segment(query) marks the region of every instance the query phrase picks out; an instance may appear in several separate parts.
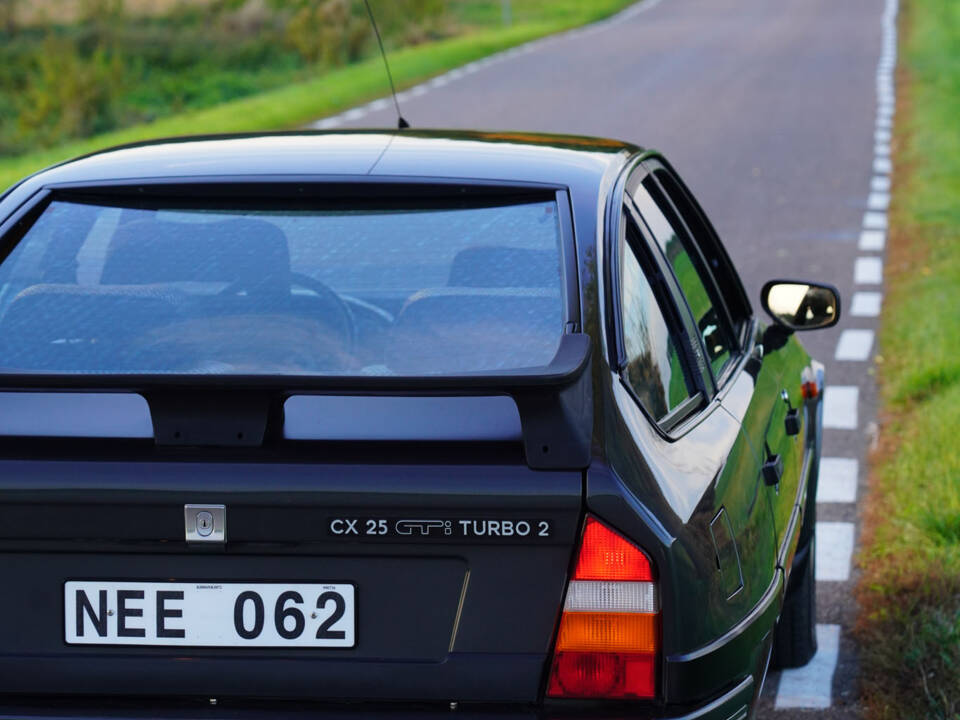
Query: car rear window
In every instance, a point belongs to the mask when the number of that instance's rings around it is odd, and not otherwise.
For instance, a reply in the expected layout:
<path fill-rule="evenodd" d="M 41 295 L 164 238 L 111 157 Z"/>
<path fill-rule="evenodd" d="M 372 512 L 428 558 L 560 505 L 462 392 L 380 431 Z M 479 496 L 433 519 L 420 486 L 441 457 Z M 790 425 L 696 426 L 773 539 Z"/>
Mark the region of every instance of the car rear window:
<path fill-rule="evenodd" d="M 549 364 L 560 343 L 563 321 L 559 211 L 553 198 L 544 201 L 449 207 L 362 207 L 342 209 L 200 209 L 188 207 L 130 208 L 58 200 L 50 203 L 0 267 L 0 371 L 82 374 L 241 374 L 436 375 L 499 371 Z"/>

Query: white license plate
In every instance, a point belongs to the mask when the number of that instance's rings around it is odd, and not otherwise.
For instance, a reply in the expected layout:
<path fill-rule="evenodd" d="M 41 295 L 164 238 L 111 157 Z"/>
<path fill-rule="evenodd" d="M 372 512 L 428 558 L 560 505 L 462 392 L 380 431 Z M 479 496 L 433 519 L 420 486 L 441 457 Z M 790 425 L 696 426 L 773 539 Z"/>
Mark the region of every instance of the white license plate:
<path fill-rule="evenodd" d="M 148 582 L 66 581 L 65 586 L 65 639 L 68 644 L 171 646 L 352 648 L 355 643 L 355 588 L 352 584 Z"/>

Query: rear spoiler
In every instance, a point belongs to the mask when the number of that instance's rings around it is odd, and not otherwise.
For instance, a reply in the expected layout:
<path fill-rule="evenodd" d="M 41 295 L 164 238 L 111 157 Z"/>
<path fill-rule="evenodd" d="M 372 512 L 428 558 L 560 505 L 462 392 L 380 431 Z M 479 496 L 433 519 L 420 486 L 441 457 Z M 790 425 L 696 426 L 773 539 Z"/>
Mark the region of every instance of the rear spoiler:
<path fill-rule="evenodd" d="M 152 375 L 94 375 L 0 374 L 0 393 L 25 392 L 101 394 L 118 393 L 141 395 L 148 404 L 154 442 L 161 446 L 228 447 L 260 447 L 284 437 L 284 405 L 288 398 L 307 395 L 452 397 L 509 395 L 515 401 L 519 414 L 526 461 L 533 469 L 579 469 L 589 466 L 593 413 L 591 386 L 591 340 L 585 333 L 563 334 L 556 354 L 547 366 L 510 370 L 496 375 L 480 374 L 428 377 L 394 376 L 348 376 Z"/>

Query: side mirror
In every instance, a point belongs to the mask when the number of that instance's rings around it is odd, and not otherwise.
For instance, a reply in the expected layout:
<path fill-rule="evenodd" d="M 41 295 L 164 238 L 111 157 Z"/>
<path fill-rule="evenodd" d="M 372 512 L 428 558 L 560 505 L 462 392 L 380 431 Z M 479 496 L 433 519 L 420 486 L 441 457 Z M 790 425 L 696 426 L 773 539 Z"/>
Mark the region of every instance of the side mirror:
<path fill-rule="evenodd" d="M 766 283 L 761 292 L 761 302 L 764 309 L 777 324 L 792 331 L 824 328 L 834 326 L 840 319 L 840 294 L 834 286 L 793 280 L 774 280 Z"/>

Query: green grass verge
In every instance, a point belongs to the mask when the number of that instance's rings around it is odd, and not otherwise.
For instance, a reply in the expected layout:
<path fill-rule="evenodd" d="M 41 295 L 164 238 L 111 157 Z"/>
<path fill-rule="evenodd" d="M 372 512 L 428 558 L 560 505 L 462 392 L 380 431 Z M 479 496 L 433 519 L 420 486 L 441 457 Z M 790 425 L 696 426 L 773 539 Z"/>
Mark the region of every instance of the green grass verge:
<path fill-rule="evenodd" d="M 0 191 L 31 173 L 64 160 L 120 144 L 180 135 L 279 130 L 301 127 L 312 121 L 384 95 L 388 89 L 381 59 L 376 57 L 360 63 L 328 73 L 314 80 L 292 85 L 202 110 L 194 111 L 64 144 L 57 147 L 0 160 Z M 601 19 L 631 4 L 635 0 L 592 0 L 588 3 L 557 0 L 551 3 L 536 2 L 534 9 L 518 16 L 513 24 L 504 28 L 482 30 L 447 40 L 395 51 L 390 56 L 390 66 L 399 90 L 469 62 L 540 37 Z"/>
<path fill-rule="evenodd" d="M 960 128 L 960 3 L 937 0 L 910 0 L 904 5 L 902 62 L 896 152 L 897 163 L 888 264 L 888 289 L 881 321 L 879 375 L 885 419 L 884 442 L 874 462 L 861 565 L 864 571 L 858 592 L 862 610 L 858 629 L 861 651 L 863 693 L 872 718 L 960 718 Z"/>

